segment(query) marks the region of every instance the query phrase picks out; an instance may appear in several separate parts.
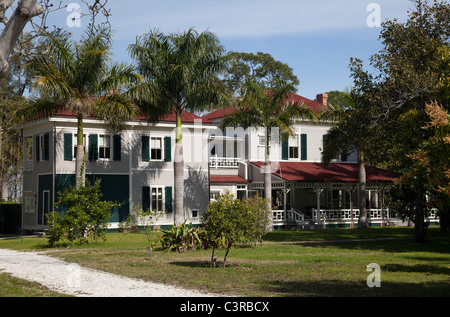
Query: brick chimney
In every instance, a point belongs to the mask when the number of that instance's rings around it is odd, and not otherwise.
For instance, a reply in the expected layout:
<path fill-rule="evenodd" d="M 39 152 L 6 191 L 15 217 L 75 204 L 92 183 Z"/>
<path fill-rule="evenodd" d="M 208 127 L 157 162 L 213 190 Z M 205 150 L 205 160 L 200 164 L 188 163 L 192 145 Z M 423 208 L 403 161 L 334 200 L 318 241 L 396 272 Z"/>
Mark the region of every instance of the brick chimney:
<path fill-rule="evenodd" d="M 324 106 L 327 106 L 328 96 L 328 94 L 324 93 L 323 94 L 319 94 L 316 96 L 317 102 Z"/>

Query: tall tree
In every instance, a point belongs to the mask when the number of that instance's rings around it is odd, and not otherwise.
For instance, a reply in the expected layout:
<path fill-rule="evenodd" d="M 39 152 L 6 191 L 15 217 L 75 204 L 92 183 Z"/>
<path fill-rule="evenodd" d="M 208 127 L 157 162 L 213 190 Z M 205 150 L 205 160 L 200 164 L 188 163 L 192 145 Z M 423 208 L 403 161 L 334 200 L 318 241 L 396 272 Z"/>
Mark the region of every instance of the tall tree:
<path fill-rule="evenodd" d="M 154 30 L 138 38 L 135 44 L 129 45 L 129 52 L 136 61 L 138 70 L 145 78 L 145 82 L 134 90 L 135 95 L 145 113 L 149 116 L 150 120 L 155 120 L 169 113 L 176 113 L 176 137 L 174 167 L 174 202 L 175 206 L 174 219 L 175 224 L 183 223 L 184 219 L 184 163 L 182 137 L 182 114 L 185 110 L 194 112 L 205 110 L 221 103 L 227 99 L 219 82 L 218 76 L 223 72 L 226 66 L 226 61 L 223 49 L 215 35 L 207 31 L 199 33 L 192 28 L 184 32 L 166 35 L 158 30 Z"/>
<path fill-rule="evenodd" d="M 220 128 L 223 130 L 229 127 L 242 127 L 243 129 L 254 128 L 264 128 L 265 132 L 265 153 L 264 176 L 264 195 L 268 204 L 267 209 L 272 210 L 272 183 L 271 181 L 272 173 L 270 157 L 270 143 L 276 144 L 280 142 L 282 138 L 286 138 L 294 133 L 292 127 L 296 119 L 303 118 L 307 118 L 311 119 L 313 115 L 309 108 L 297 102 L 293 102 L 290 96 L 294 90 L 294 86 L 283 81 L 276 81 L 269 91 L 264 84 L 254 79 L 250 79 L 242 86 L 243 96 L 238 101 L 235 106 L 235 111 L 224 117 Z"/>
<path fill-rule="evenodd" d="M 332 97 L 326 110 L 317 116 L 319 121 L 330 121 L 333 125 L 324 137 L 324 147 L 322 150 L 322 161 L 324 166 L 328 166 L 330 162 L 341 154 L 347 154 L 353 151 L 357 151 L 358 163 L 358 186 L 359 200 L 358 198 L 359 211 L 358 228 L 368 228 L 368 218 L 366 204 L 366 164 L 373 159 L 370 154 L 375 153 L 377 132 L 372 126 L 370 120 L 370 114 L 373 110 L 370 106 L 370 102 L 365 99 L 354 91 L 346 92 L 335 92 L 330 93 Z"/>
<path fill-rule="evenodd" d="M 226 55 L 230 62 L 230 66 L 225 74 L 223 81 L 229 93 L 236 96 L 241 96 L 243 93 L 243 85 L 247 82 L 252 79 L 259 81 L 267 89 L 276 85 L 277 81 L 284 81 L 295 87 L 299 85 L 299 79 L 293 74 L 293 70 L 288 65 L 274 59 L 270 54 L 259 52 L 255 54 L 251 53 L 237 52 L 230 52 Z"/>
<path fill-rule="evenodd" d="M 427 103 L 437 101 L 445 110 L 449 107 L 450 85 L 449 87 L 450 69 L 449 39 L 450 35 L 450 5 L 445 1 L 435 2 L 431 6 L 425 1 L 416 1 L 416 10 L 410 13 L 408 19 L 404 24 L 394 20 L 383 23 L 380 38 L 384 47 L 379 53 L 372 56 L 370 62 L 375 70 L 374 74 L 364 71 L 361 60 L 353 59 L 351 68 L 355 89 L 365 96 L 366 100 L 372 104 L 374 110 L 370 114 L 372 127 L 382 130 L 384 145 L 376 150 L 385 150 L 384 154 L 379 155 L 378 161 L 393 170 L 407 174 L 413 163 L 411 155 L 417 151 L 424 140 L 428 140 L 431 132 L 420 128 L 425 126 L 428 117 L 425 112 Z M 415 224 L 414 240 L 420 242 L 426 240 L 426 233 L 424 225 L 426 194 L 425 175 L 422 174 L 408 180 L 404 187 L 414 192 L 414 214 L 412 219 Z"/>
<path fill-rule="evenodd" d="M 136 108 L 132 100 L 126 93 L 125 89 L 139 82 L 141 77 L 135 73 L 131 65 L 113 63 L 110 58 L 111 38 L 109 29 L 105 27 L 89 27 L 79 42 L 74 41 L 68 32 L 59 30 L 46 34 L 45 41 L 49 51 L 44 54 L 33 57 L 28 66 L 35 75 L 34 87 L 41 95 L 37 98 L 30 98 L 27 106 L 18 110 L 17 114 L 18 118 L 50 117 L 65 109 L 70 111 L 77 117 L 78 123 L 77 137 L 76 168 L 77 186 L 82 186 L 84 178 L 82 162 L 85 157 L 83 139 L 83 119 L 88 116 L 94 115 L 116 130 L 120 129 L 123 121 L 133 117 L 136 112 Z"/>

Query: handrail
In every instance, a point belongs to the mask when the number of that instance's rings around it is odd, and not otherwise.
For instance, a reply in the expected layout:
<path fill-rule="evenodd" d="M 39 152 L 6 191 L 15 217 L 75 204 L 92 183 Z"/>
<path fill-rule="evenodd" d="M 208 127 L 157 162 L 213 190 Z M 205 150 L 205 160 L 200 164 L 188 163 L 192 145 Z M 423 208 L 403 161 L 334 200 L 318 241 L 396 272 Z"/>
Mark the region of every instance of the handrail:
<path fill-rule="evenodd" d="M 221 157 L 213 156 L 211 157 L 210 158 L 210 167 L 213 168 L 239 168 L 239 163 L 240 163 L 242 159 L 240 158 L 235 158 Z"/>

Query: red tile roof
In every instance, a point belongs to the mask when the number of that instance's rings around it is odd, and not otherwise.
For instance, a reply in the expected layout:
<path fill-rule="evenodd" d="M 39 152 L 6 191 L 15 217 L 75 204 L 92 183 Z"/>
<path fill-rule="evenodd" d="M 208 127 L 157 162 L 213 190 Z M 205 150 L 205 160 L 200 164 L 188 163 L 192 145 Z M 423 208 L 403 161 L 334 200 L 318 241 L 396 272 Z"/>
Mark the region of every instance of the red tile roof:
<path fill-rule="evenodd" d="M 213 183 L 239 183 L 243 184 L 248 183 L 250 182 L 239 176 L 235 176 L 217 175 L 211 175 L 210 178 L 210 182 Z"/>
<path fill-rule="evenodd" d="M 181 117 L 182 122 L 189 123 L 193 123 L 196 121 L 194 120 L 199 120 L 203 123 L 208 124 L 212 124 L 212 122 L 207 119 L 203 117 L 198 116 L 186 111 L 183 111 Z M 173 112 L 159 119 L 159 122 L 176 122 L 176 116 L 174 112 Z M 75 113 L 65 109 L 61 111 L 60 111 L 57 116 L 62 117 L 76 117 Z M 148 117 L 144 116 L 140 116 L 136 119 L 139 121 L 144 121 L 148 120 Z M 92 118 L 95 116 L 89 116 L 88 117 Z"/>
<path fill-rule="evenodd" d="M 323 105 L 315 101 L 308 99 L 297 94 L 292 93 L 288 93 L 289 102 L 296 102 L 300 104 L 304 104 L 307 107 L 314 113 L 318 113 L 322 111 L 323 111 Z M 208 114 L 203 117 L 205 119 L 210 120 L 214 119 L 221 118 L 231 113 L 233 113 L 234 109 L 232 106 L 220 109 L 219 109 Z"/>
<path fill-rule="evenodd" d="M 338 183 L 353 182 L 358 182 L 358 165 L 350 163 L 332 163 L 326 168 L 320 163 L 294 162 L 274 162 L 274 164 L 278 164 L 278 169 L 274 174 L 288 181 L 319 182 L 334 182 Z M 392 182 L 399 174 L 392 172 L 382 169 L 369 166 L 366 166 L 366 172 L 367 182 Z M 259 167 L 264 167 L 264 162 L 251 162 Z"/>

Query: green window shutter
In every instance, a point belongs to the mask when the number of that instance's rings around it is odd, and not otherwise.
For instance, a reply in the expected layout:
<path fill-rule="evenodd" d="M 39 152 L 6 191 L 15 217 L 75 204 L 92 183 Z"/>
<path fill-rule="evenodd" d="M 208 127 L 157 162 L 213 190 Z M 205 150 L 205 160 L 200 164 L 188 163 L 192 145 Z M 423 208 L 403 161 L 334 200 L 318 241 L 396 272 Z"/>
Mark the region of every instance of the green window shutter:
<path fill-rule="evenodd" d="M 172 144 L 171 137 L 165 137 L 164 142 L 164 150 L 165 162 L 171 162 L 171 154 Z"/>
<path fill-rule="evenodd" d="M 148 136 L 142 136 L 142 160 L 148 162 L 150 161 L 150 137 Z"/>
<path fill-rule="evenodd" d="M 286 140 L 282 140 L 282 160 L 288 160 L 289 158 L 289 143 L 288 139 Z"/>
<path fill-rule="evenodd" d="M 307 134 L 301 134 L 301 160 L 307 160 Z"/>
<path fill-rule="evenodd" d="M 73 135 L 70 133 L 65 133 L 64 136 L 64 160 L 68 161 L 72 161 L 73 157 Z"/>
<path fill-rule="evenodd" d="M 97 161 L 98 159 L 98 135 L 96 134 L 90 134 L 89 137 L 89 161 Z"/>
<path fill-rule="evenodd" d="M 114 135 L 113 138 L 113 160 L 116 161 L 121 161 L 121 135 Z"/>
<path fill-rule="evenodd" d="M 167 186 L 166 188 L 165 186 L 165 210 L 167 213 L 171 213 L 173 210 L 173 205 L 172 188 L 171 186 Z"/>
<path fill-rule="evenodd" d="M 48 134 L 44 134 L 44 159 L 45 161 L 49 161 L 49 134 L 47 133 Z"/>
<path fill-rule="evenodd" d="M 35 156 L 36 162 L 39 162 L 40 160 L 40 139 L 39 135 L 35 137 Z"/>
<path fill-rule="evenodd" d="M 150 188 L 149 186 L 146 186 L 142 187 L 142 208 L 144 212 L 146 212 L 150 211 Z"/>

